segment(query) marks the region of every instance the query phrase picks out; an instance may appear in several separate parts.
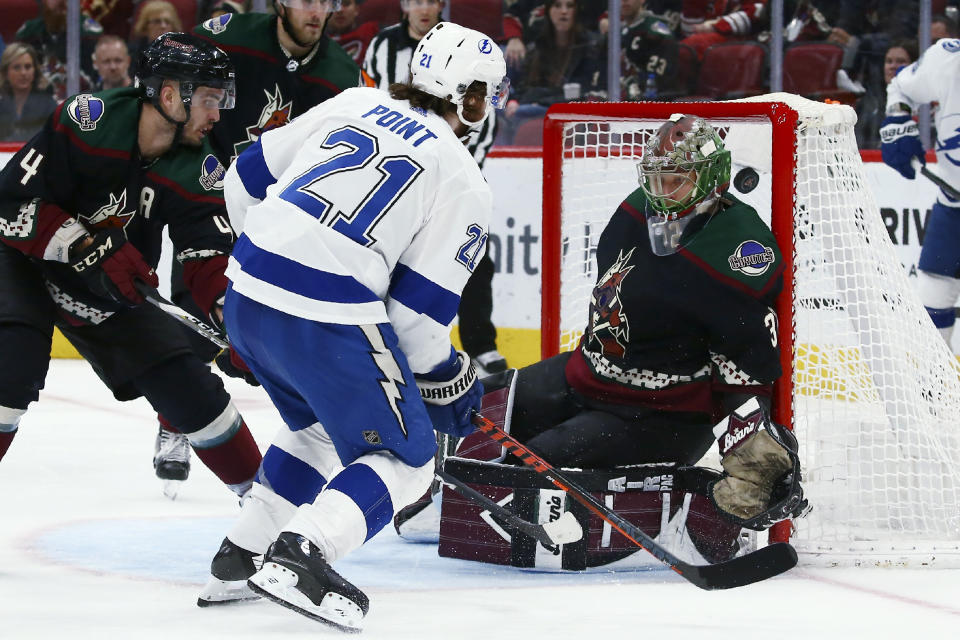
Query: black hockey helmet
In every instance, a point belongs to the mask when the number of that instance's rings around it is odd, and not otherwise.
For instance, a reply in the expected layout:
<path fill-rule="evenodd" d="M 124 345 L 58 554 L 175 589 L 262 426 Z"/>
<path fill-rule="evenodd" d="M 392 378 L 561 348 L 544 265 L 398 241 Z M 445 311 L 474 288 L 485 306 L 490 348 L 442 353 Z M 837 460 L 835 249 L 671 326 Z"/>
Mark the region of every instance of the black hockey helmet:
<path fill-rule="evenodd" d="M 219 105 L 221 109 L 232 109 L 235 101 L 235 70 L 227 54 L 214 45 L 195 35 L 184 33 L 169 32 L 161 35 L 142 52 L 136 77 L 136 86 L 140 87 L 143 97 L 159 109 L 159 94 L 164 80 L 178 80 L 180 85 L 180 95 L 188 113 L 194 91 L 198 87 L 203 86 L 224 89 L 224 96 Z"/>

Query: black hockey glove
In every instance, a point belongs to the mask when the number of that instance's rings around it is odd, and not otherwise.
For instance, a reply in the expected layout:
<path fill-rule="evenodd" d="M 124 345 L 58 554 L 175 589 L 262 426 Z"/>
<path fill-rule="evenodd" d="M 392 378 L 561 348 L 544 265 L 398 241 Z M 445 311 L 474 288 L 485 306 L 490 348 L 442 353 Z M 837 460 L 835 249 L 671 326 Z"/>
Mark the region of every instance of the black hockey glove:
<path fill-rule="evenodd" d="M 134 280 L 140 280 L 155 289 L 160 283 L 155 272 L 144 260 L 139 250 L 127 241 L 125 234 L 121 229 L 102 230 L 93 236 L 93 242 L 83 248 L 71 249 L 70 256 L 71 268 L 84 279 L 90 291 L 99 296 L 129 306 L 134 306 L 144 302 L 144 297 L 135 289 Z"/>
<path fill-rule="evenodd" d="M 808 510 L 808 501 L 803 497 L 797 440 L 787 428 L 771 422 L 755 397 L 743 404 L 715 427 L 714 432 L 718 439 L 724 476 L 708 486 L 708 496 L 723 516 L 746 529 L 763 530 L 784 519 L 803 516 Z"/>
<path fill-rule="evenodd" d="M 459 437 L 465 437 L 475 430 L 472 420 L 472 412 L 480 409 L 483 393 L 483 387 L 478 378 L 469 356 L 465 353 L 452 351 L 450 362 L 428 374 L 417 375 L 417 385 L 435 430 Z"/>
<path fill-rule="evenodd" d="M 246 364 L 233 348 L 224 349 L 216 356 L 215 361 L 218 367 L 228 376 L 244 379 L 247 383 L 253 386 L 261 386 Z"/>

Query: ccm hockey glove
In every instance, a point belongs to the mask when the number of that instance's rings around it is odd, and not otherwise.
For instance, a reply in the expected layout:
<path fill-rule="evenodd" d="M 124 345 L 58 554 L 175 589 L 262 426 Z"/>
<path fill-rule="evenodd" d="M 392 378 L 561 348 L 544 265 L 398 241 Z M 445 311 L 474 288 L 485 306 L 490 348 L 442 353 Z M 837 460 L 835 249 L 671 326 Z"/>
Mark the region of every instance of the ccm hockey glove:
<path fill-rule="evenodd" d="M 914 157 L 918 158 L 921 163 L 925 164 L 924 150 L 919 136 L 917 124 L 908 115 L 887 116 L 882 122 L 879 131 L 881 138 L 881 149 L 883 162 L 896 170 L 907 179 L 915 179 L 916 173 L 911 163 Z"/>
<path fill-rule="evenodd" d="M 93 236 L 93 242 L 83 248 L 72 250 L 70 254 L 70 263 L 73 270 L 82 277 L 91 291 L 98 296 L 129 306 L 133 306 L 143 303 L 144 299 L 136 290 L 134 281 L 138 279 L 154 288 L 160 284 L 155 272 L 144 260 L 138 249 L 128 242 L 123 231 L 119 229 L 102 230 Z"/>
<path fill-rule="evenodd" d="M 771 422 L 755 397 L 744 403 L 713 429 L 718 439 L 724 476 L 708 485 L 708 496 L 723 516 L 743 527 L 760 531 L 788 517 L 799 517 L 807 511 L 808 501 L 803 498 L 797 440 L 789 429 Z"/>
<path fill-rule="evenodd" d="M 232 348 L 224 349 L 216 356 L 215 361 L 217 365 L 227 376 L 241 378 L 250 385 L 255 386 L 261 386 L 249 368 L 236 351 Z"/>
<path fill-rule="evenodd" d="M 474 431 L 472 412 L 480 409 L 483 393 L 483 387 L 468 355 L 451 349 L 450 361 L 427 374 L 417 375 L 417 384 L 431 420 L 436 430 L 458 437 L 465 437 Z"/>

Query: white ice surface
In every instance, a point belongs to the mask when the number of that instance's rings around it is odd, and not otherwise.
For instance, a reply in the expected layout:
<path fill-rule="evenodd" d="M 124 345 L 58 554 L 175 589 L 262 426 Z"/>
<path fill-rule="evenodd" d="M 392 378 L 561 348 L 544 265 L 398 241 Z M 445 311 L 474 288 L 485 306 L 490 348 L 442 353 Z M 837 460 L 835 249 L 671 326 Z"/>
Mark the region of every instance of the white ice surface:
<path fill-rule="evenodd" d="M 266 601 L 202 610 L 194 604 L 212 556 L 238 508 L 235 499 L 194 456 L 192 473 L 175 503 L 164 498 L 151 466 L 155 419 L 146 401 L 116 403 L 83 361 L 54 361 L 39 403 L 33 404 L 0 468 L 0 638 L 161 638 L 165 640 L 335 637 L 343 635 Z M 364 547 L 335 565 L 339 571 L 369 594 L 372 605 L 362 637 L 369 639 L 503 639 L 553 640 L 763 638 L 771 639 L 853 638 L 923 640 L 960 637 L 960 570 L 798 569 L 767 582 L 725 592 L 703 592 L 667 570 L 562 575 L 438 558 L 435 546 L 400 542 L 391 526 Z M 227 385 L 263 449 L 280 423 L 263 392 L 229 379 Z"/>

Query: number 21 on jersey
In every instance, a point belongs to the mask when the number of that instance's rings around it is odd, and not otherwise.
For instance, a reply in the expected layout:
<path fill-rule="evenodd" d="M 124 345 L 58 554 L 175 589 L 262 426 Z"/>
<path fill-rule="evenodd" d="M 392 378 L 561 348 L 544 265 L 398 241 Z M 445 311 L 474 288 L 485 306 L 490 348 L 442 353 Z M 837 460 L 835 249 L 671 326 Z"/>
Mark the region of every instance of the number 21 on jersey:
<path fill-rule="evenodd" d="M 423 171 L 422 167 L 408 156 L 384 156 L 375 166 L 380 175 L 378 180 L 362 199 L 359 205 L 350 213 L 334 210 L 333 204 L 321 194 L 319 183 L 329 176 L 341 173 L 362 170 L 379 154 L 379 145 L 376 137 L 350 125 L 331 132 L 320 145 L 322 149 L 333 150 L 341 149 L 339 153 L 311 168 L 296 178 L 278 196 L 290 202 L 316 218 L 321 222 L 364 246 L 371 246 L 376 241 L 370 234 L 383 217 Z"/>

